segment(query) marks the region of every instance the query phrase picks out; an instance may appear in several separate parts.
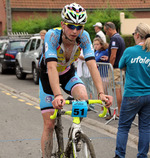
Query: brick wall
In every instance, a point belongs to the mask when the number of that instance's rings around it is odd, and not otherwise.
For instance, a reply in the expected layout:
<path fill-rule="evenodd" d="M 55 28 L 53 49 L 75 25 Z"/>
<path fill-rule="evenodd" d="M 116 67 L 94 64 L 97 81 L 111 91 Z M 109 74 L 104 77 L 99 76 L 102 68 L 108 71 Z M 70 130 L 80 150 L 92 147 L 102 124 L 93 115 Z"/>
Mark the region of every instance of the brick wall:
<path fill-rule="evenodd" d="M 37 12 L 39 13 L 31 12 L 27 11 L 29 12 L 20 12 L 16 11 L 18 12 L 14 11 L 13 12 L 12 14 L 13 20 L 24 19 L 24 18 L 27 19 L 30 17 L 33 17 L 34 19 L 34 17 L 39 15 L 43 17 L 47 17 L 48 15 L 48 13 L 46 12 Z"/>
<path fill-rule="evenodd" d="M 149 12 L 147 11 L 143 11 L 139 12 L 136 12 L 132 14 L 137 18 L 150 18 L 150 10 Z"/>
<path fill-rule="evenodd" d="M 4 0 L 0 0 L 0 36 L 4 35 L 4 31 L 6 26 L 6 17 L 5 10 L 5 6 L 4 3 L 5 5 Z"/>

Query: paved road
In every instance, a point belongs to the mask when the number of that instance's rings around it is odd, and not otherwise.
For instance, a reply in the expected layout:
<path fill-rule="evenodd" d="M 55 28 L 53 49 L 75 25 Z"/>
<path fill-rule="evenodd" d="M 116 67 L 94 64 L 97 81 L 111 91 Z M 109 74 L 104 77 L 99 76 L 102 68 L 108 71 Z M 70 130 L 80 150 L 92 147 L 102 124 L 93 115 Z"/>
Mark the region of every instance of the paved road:
<path fill-rule="evenodd" d="M 38 104 L 38 85 L 35 85 L 30 77 L 30 76 L 24 81 L 16 79 L 16 77 L 12 74 L 8 74 L 4 75 L 0 75 L 0 88 L 1 86 L 0 100 L 3 100 L 4 102 L 1 102 L 2 109 L 0 112 L 0 120 L 4 120 L 0 124 L 3 123 L 3 130 L 6 125 L 7 129 L 0 133 L 0 147 L 2 147 L 0 151 L 0 158 L 11 157 L 5 153 L 9 153 L 7 147 L 8 146 L 13 153 L 17 152 L 16 158 L 33 157 L 38 157 L 40 153 L 39 151 L 40 147 L 40 140 L 42 128 L 42 121 L 41 114 L 38 109 L 39 109 Z M 112 121 L 109 125 L 105 125 L 105 119 L 100 118 L 92 112 L 90 112 L 87 119 L 84 120 L 83 123 L 85 130 L 93 141 L 98 157 L 100 155 L 105 158 L 113 157 L 115 148 L 115 138 L 117 130 L 117 125 L 118 121 L 116 120 Z M 136 157 L 136 153 L 137 151 L 136 147 L 137 141 L 137 127 L 133 125 L 130 133 L 128 146 L 127 151 L 127 158 L 132 158 Z M 32 107 L 23 102 L 17 100 L 5 94 L 9 92 L 13 94 L 10 95 L 16 95 L 25 99 L 29 102 L 33 103 Z M 9 126 L 7 127 L 8 122 L 6 118 L 8 116 L 12 116 L 10 119 Z M 15 106 L 17 107 L 12 110 L 8 110 L 8 104 L 11 108 Z M 14 137 L 5 137 L 11 134 L 9 133 L 14 133 Z M 11 129 L 19 129 L 19 135 L 15 130 Z M 23 133 L 20 132 L 20 127 L 25 127 L 21 130 Z M 10 125 L 14 127 L 9 130 Z M 9 111 L 6 116 L 5 111 Z M 65 107 L 69 109 L 71 107 L 67 106 Z M 16 120 L 21 122 L 19 123 L 15 122 Z M 68 118 L 64 120 L 68 122 Z M 24 155 L 21 157 L 19 153 Z M 23 104 L 23 107 L 18 105 Z M 15 115 L 10 115 L 11 112 Z M 7 109 L 3 108 L 7 106 Z M 24 110 L 27 112 L 25 114 Z M 33 118 L 34 114 L 36 116 Z M 67 122 L 63 124 L 68 124 Z M 20 126 L 16 126 L 16 124 L 19 125 Z M 23 144 L 23 147 L 20 145 Z M 6 91 L 5 93 L 2 91 Z M 9 100 L 13 100 L 13 102 Z M 23 119 L 19 119 L 23 117 Z M 12 155 L 11 153 L 10 151 L 10 155 Z M 37 133 L 38 130 L 38 135 Z"/>

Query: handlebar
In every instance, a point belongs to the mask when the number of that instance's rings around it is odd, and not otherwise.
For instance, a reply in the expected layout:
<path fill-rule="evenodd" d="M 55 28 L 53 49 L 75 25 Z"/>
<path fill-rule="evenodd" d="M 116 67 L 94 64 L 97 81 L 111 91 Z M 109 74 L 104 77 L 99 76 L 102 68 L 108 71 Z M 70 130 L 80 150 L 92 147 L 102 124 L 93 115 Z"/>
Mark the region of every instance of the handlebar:
<path fill-rule="evenodd" d="M 82 101 L 86 101 L 88 105 L 89 104 L 96 104 L 97 103 L 103 105 L 103 107 L 104 109 L 102 114 L 99 114 L 99 117 L 104 117 L 105 116 L 107 112 L 107 109 L 104 105 L 106 104 L 101 100 L 79 100 Z M 57 116 L 58 109 L 55 109 L 54 114 L 50 116 L 50 119 L 55 119 Z M 65 104 L 71 104 L 76 101 L 79 101 L 77 100 L 67 100 L 66 99 Z M 66 111 L 65 114 L 70 115 L 71 115 L 71 112 L 70 111 Z"/>

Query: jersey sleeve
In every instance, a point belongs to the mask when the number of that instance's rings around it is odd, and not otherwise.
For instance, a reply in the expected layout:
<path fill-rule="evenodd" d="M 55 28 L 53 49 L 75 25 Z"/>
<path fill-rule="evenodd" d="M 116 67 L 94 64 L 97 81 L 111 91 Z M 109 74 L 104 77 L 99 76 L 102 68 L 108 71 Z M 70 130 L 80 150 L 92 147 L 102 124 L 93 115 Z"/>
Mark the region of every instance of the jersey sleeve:
<path fill-rule="evenodd" d="M 119 47 L 119 43 L 117 38 L 113 38 L 111 44 L 111 49 L 118 49 Z"/>
<path fill-rule="evenodd" d="M 94 53 L 99 55 L 95 56 L 96 62 L 103 62 L 103 60 L 99 59 L 103 56 L 108 56 L 108 49 L 105 50 L 100 52 L 98 51 Z M 98 52 L 99 52 L 99 53 L 98 54 Z"/>
<path fill-rule="evenodd" d="M 94 51 L 92 43 L 89 35 L 87 31 L 84 30 L 82 36 L 80 37 L 81 39 L 81 48 L 83 48 L 83 52 L 85 60 L 86 61 L 91 59 L 95 59 Z"/>
<path fill-rule="evenodd" d="M 44 42 L 45 46 L 45 60 L 46 62 L 51 61 L 57 61 L 57 49 L 59 41 L 59 39 L 60 35 L 58 34 L 56 30 L 52 29 L 53 30 L 50 30 L 46 33 Z"/>

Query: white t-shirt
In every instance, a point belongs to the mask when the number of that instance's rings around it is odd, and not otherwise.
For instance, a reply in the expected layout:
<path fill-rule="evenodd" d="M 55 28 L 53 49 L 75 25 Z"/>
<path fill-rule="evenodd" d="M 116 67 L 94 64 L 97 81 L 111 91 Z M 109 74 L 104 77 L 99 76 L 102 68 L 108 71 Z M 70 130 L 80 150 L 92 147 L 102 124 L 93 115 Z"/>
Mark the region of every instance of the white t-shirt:
<path fill-rule="evenodd" d="M 80 59 L 78 59 L 77 68 L 77 74 L 79 77 L 83 77 L 82 76 L 86 78 L 89 78 L 91 76 L 89 70 L 85 61 Z M 81 49 L 81 54 L 79 55 L 83 56 L 83 52 Z"/>
<path fill-rule="evenodd" d="M 96 35 L 100 36 L 100 37 L 104 42 L 105 44 L 106 42 L 106 37 L 104 33 L 100 30 L 99 33 L 98 31 Z"/>

